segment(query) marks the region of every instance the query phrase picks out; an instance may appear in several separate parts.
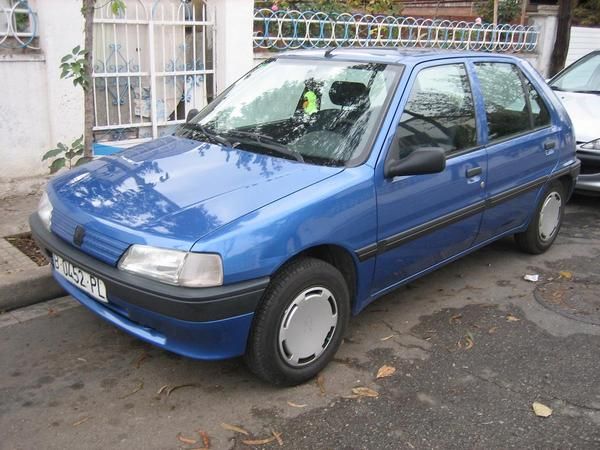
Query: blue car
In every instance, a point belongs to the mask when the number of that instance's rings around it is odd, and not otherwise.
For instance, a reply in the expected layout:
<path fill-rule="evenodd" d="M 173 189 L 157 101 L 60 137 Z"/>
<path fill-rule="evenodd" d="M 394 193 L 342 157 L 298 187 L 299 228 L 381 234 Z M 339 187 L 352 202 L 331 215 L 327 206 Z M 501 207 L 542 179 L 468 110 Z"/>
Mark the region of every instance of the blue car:
<path fill-rule="evenodd" d="M 302 51 L 282 54 L 257 66 L 199 112 L 193 111 L 175 133 L 69 170 L 51 181 L 30 221 L 33 234 L 52 262 L 55 278 L 65 290 L 92 311 L 127 332 L 164 349 L 193 358 L 210 360 L 242 356 L 256 376 L 278 385 L 295 385 L 313 377 L 332 359 L 341 342 L 349 319 L 371 302 L 402 285 L 504 236 L 514 235 L 519 248 L 534 255 L 546 251 L 555 240 L 580 167 L 571 122 L 558 98 L 529 64 L 512 56 L 475 53 L 413 52 L 374 48 Z"/>

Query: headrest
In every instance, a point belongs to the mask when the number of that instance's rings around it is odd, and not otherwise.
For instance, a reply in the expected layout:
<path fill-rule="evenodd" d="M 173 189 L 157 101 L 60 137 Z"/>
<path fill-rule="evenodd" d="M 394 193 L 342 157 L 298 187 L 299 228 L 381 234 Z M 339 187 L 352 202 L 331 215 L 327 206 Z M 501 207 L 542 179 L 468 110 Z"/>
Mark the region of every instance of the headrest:
<path fill-rule="evenodd" d="M 359 82 L 339 81 L 334 81 L 330 89 L 329 96 L 331 102 L 339 106 L 349 106 L 356 105 L 368 99 L 369 89 L 365 84 Z"/>

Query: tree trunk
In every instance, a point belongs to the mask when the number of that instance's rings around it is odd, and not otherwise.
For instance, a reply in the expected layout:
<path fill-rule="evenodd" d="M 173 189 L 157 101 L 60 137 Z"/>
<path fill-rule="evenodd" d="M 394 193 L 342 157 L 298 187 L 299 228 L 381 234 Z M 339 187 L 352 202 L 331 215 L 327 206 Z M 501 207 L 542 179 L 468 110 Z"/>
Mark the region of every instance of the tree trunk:
<path fill-rule="evenodd" d="M 84 156 L 91 157 L 92 155 L 93 133 L 94 113 L 92 79 L 92 75 L 93 61 L 92 57 L 93 45 L 93 21 L 95 0 L 83 0 L 82 13 L 84 17 L 84 48 L 88 51 L 85 57 L 86 61 L 85 69 L 86 79 L 89 80 L 84 91 Z"/>
<path fill-rule="evenodd" d="M 557 26 L 556 38 L 553 52 L 551 58 L 549 72 L 549 77 L 553 76 L 563 68 L 566 60 L 570 38 L 570 31 L 572 19 L 572 12 L 574 5 L 574 0 L 559 0 L 559 10 Z"/>

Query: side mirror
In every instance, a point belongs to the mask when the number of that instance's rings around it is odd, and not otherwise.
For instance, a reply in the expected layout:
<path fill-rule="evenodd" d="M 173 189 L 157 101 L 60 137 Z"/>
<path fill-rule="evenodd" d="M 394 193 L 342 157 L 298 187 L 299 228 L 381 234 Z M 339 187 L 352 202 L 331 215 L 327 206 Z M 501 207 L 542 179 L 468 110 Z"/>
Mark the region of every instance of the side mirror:
<path fill-rule="evenodd" d="M 194 109 L 196 108 L 189 110 L 189 111 L 186 117 L 186 123 L 188 123 L 199 113 L 198 109 Z"/>
<path fill-rule="evenodd" d="M 414 151 L 406 157 L 398 161 L 393 159 L 386 161 L 384 172 L 385 178 L 391 178 L 399 176 L 428 174 L 441 172 L 445 169 L 446 163 L 446 159 L 444 149 L 437 147 L 423 147 Z"/>

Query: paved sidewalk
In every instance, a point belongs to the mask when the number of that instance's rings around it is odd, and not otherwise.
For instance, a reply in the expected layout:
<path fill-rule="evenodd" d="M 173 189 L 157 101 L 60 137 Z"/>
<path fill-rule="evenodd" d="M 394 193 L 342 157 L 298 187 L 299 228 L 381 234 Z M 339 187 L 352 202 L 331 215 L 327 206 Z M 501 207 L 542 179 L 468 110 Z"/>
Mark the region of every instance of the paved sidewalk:
<path fill-rule="evenodd" d="M 24 191 L 15 191 L 15 195 L 10 195 L 0 198 L 0 311 L 24 306 L 58 296 L 62 291 L 51 277 L 49 266 L 39 266 L 26 255 L 6 240 L 5 237 L 27 232 L 29 231 L 28 218 L 30 214 L 36 210 L 40 195 L 46 183 L 46 179 L 42 177 L 36 182 L 28 181 L 30 187 Z"/>

